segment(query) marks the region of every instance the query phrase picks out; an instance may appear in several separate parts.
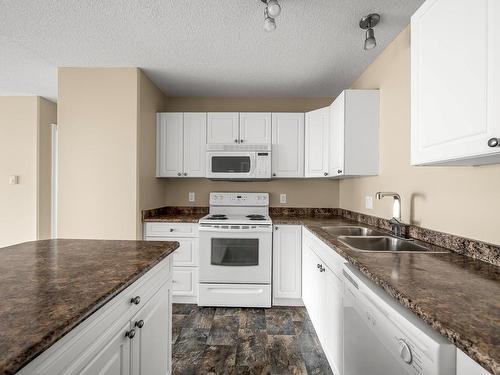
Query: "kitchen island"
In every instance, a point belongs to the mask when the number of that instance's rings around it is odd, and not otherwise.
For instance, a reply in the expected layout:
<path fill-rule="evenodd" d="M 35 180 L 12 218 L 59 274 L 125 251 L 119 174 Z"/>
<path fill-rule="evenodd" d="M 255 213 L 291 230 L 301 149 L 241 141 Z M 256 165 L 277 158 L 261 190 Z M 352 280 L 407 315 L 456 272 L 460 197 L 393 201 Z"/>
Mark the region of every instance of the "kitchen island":
<path fill-rule="evenodd" d="M 173 241 L 128 241 L 57 239 L 28 242 L 0 249 L 0 299 L 2 303 L 0 310 L 0 374 L 19 374 L 92 373 L 109 358 L 109 362 L 116 360 L 126 367 L 132 362 L 130 357 L 143 354 L 132 350 L 123 350 L 128 346 L 132 347 L 139 319 L 145 327 L 135 340 L 146 339 L 155 324 L 161 323 L 165 331 L 165 344 L 169 345 L 171 302 L 170 296 L 171 270 L 171 255 L 178 247 L 178 243 Z M 170 358 L 160 358 L 161 366 L 168 366 Z M 166 313 L 164 317 L 155 315 L 156 311 Z M 143 323 L 152 317 L 151 325 Z M 117 358 L 110 349 L 116 349 Z M 149 313 L 142 318 L 142 311 Z M 162 357 L 167 357 L 166 351 Z"/>

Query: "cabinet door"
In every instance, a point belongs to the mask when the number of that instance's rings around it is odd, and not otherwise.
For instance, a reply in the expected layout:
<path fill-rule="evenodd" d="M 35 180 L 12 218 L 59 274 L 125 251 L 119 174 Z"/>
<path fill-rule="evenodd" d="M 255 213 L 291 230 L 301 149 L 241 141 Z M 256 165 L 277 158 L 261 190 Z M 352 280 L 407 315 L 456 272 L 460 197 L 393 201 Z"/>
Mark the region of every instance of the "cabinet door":
<path fill-rule="evenodd" d="M 331 176 L 337 176 L 345 174 L 344 167 L 344 136 L 345 114 L 345 94 L 343 91 L 335 100 L 330 107 L 331 123 L 330 159 L 329 167 Z"/>
<path fill-rule="evenodd" d="M 328 167 L 329 149 L 329 130 L 330 126 L 329 121 L 329 107 L 325 107 L 311 112 L 306 113 L 305 118 L 305 177 L 327 177 L 329 169 Z"/>
<path fill-rule="evenodd" d="M 156 151 L 157 155 L 157 177 L 179 177 L 182 175 L 183 165 L 183 113 L 160 113 L 157 117 L 157 147 Z"/>
<path fill-rule="evenodd" d="M 107 344 L 102 350 L 98 352 L 91 362 L 86 365 L 82 370 L 77 373 L 80 375 L 126 375 L 130 374 L 130 362 L 131 340 L 124 335 L 129 330 L 130 324 L 128 321 Z"/>
<path fill-rule="evenodd" d="M 239 113 L 240 134 L 240 143 L 249 144 L 271 144 L 271 113 Z"/>
<path fill-rule="evenodd" d="M 198 294 L 198 267 L 174 267 L 173 272 L 173 278 L 172 293 L 176 303 L 182 303 L 182 298 L 177 297 L 196 297 Z"/>
<path fill-rule="evenodd" d="M 302 298 L 316 332 L 321 342 L 323 333 L 322 326 L 322 316 L 324 292 L 324 273 L 320 272 L 319 265 L 322 264 L 320 260 L 311 248 L 314 246 L 312 241 L 305 239 L 303 243 L 302 272 Z"/>
<path fill-rule="evenodd" d="M 304 113 L 272 113 L 272 177 L 293 178 L 304 177 Z"/>
<path fill-rule="evenodd" d="M 325 283 L 324 308 L 323 317 L 325 321 L 323 323 L 325 350 L 327 356 L 333 372 L 336 374 L 342 374 L 343 356 L 343 285 L 342 280 L 337 277 L 328 267 L 325 273 Z"/>
<path fill-rule="evenodd" d="M 283 299 L 301 299 L 301 258 L 302 254 L 301 247 L 302 242 L 301 235 L 301 225 L 280 225 L 274 227 L 273 240 L 273 297 Z"/>
<path fill-rule="evenodd" d="M 135 337 L 131 340 L 132 344 L 132 375 L 167 375 L 170 371 L 171 343 L 171 299 L 170 282 L 163 285 L 158 291 L 138 313 L 132 320 L 132 326 L 136 333 Z"/>
<path fill-rule="evenodd" d="M 207 114 L 207 144 L 234 144 L 239 142 L 239 114 L 236 112 L 220 113 L 215 112 Z"/>
<path fill-rule="evenodd" d="M 500 9 L 499 0 L 427 0 L 414 15 L 411 22 L 412 83 L 412 164 L 426 164 L 455 161 L 456 164 L 475 164 L 474 157 L 494 154 L 499 155 L 500 147 L 490 148 L 487 143 L 490 138 L 500 138 L 500 111 L 498 104 L 500 100 L 500 77 L 499 26 L 494 16 Z M 454 25 L 467 24 L 467 28 L 455 27 L 444 27 L 443 20 L 452 16 Z"/>
<path fill-rule="evenodd" d="M 184 151 L 183 160 L 183 176 L 188 177 L 205 177 L 206 153 L 206 139 L 207 117 L 206 113 L 184 113 L 184 136 L 183 147 Z"/>

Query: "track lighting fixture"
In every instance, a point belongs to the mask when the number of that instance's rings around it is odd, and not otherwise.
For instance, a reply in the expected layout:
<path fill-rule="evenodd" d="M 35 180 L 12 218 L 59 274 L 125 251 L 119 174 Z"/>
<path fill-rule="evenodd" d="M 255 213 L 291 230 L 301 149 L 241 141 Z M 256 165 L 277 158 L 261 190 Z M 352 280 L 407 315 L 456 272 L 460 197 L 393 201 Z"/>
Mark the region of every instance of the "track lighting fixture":
<path fill-rule="evenodd" d="M 265 17 L 264 24 L 264 29 L 268 32 L 274 31 L 276 28 L 276 24 L 275 19 L 281 12 L 281 7 L 278 2 L 277 0 L 260 0 L 267 5 L 266 6 L 264 13 Z"/>
<path fill-rule="evenodd" d="M 361 29 L 366 30 L 365 36 L 364 47 L 365 50 L 370 50 L 376 47 L 376 41 L 373 28 L 379 23 L 380 19 L 380 15 L 375 13 L 376 14 L 370 14 L 361 18 L 359 25 Z"/>

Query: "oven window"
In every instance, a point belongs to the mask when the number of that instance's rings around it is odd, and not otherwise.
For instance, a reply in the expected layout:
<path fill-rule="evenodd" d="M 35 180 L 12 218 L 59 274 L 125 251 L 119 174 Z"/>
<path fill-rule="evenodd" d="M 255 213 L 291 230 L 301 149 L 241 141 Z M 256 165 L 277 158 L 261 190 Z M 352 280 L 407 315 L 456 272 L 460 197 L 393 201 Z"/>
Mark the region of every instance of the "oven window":
<path fill-rule="evenodd" d="M 254 266 L 258 265 L 259 240 L 256 239 L 211 238 L 211 265 L 230 266 Z"/>
<path fill-rule="evenodd" d="M 250 156 L 212 156 L 212 173 L 250 173 Z"/>

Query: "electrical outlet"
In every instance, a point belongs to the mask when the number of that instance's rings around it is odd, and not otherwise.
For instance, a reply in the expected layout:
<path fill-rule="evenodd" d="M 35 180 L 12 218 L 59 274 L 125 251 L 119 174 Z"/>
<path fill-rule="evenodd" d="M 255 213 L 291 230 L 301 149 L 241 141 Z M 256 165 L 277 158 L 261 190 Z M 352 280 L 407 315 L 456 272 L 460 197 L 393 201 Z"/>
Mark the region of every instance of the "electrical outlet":
<path fill-rule="evenodd" d="M 287 195 L 285 194 L 280 194 L 280 203 L 284 204 L 287 203 Z"/>
<path fill-rule="evenodd" d="M 14 185 L 19 184 L 19 176 L 17 175 L 13 175 L 9 176 L 9 183 L 10 185 Z"/>
<path fill-rule="evenodd" d="M 195 202 L 195 193 L 193 192 L 189 192 L 188 197 L 189 202 Z"/>
<path fill-rule="evenodd" d="M 373 197 L 371 196 L 365 196 L 365 208 L 368 209 L 373 209 Z"/>

